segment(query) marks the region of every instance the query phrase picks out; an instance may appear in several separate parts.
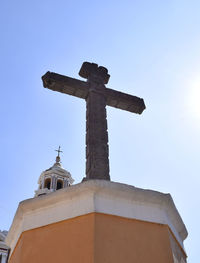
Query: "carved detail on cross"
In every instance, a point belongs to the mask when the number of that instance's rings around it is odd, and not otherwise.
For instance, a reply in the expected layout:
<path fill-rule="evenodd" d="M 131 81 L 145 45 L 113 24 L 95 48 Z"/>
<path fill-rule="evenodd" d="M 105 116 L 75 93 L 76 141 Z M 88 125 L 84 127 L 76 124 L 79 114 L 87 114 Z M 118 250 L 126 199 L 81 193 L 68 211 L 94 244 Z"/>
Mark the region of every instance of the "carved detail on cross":
<path fill-rule="evenodd" d="M 143 99 L 107 88 L 105 86 L 108 82 L 110 76 L 107 69 L 94 63 L 84 62 L 79 72 L 80 76 L 87 79 L 87 82 L 65 76 L 55 73 L 47 72 L 42 78 L 44 87 L 56 91 L 82 98 L 86 100 L 86 180 L 91 179 L 99 179 L 110 180 L 109 171 L 109 158 L 108 141 L 107 124 L 106 105 L 139 114 L 141 114 L 145 108 L 145 105 Z"/>

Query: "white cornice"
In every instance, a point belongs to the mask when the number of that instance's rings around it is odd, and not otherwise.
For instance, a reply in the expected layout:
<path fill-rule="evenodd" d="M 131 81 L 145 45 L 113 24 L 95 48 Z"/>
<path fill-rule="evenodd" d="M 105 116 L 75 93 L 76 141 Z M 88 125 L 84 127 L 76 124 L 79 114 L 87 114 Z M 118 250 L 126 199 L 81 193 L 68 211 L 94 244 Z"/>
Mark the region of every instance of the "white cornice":
<path fill-rule="evenodd" d="M 6 243 L 10 246 L 12 251 L 13 251 L 18 239 L 23 231 L 32 229 L 71 218 L 93 212 L 96 212 L 136 219 L 156 223 L 168 225 L 172 232 L 183 249 L 183 241 L 187 236 L 187 230 L 175 206 L 170 194 L 164 194 L 156 191 L 140 189 L 129 185 L 101 180 L 91 180 L 85 182 L 61 189 L 50 194 L 33 198 L 20 202 L 10 230 L 6 239 Z"/>

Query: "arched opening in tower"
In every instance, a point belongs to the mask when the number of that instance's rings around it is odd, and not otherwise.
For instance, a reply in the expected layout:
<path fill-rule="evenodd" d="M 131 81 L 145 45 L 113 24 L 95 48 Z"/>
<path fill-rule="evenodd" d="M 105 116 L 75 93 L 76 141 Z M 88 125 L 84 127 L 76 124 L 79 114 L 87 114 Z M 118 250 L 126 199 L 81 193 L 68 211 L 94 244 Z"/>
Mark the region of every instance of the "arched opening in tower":
<path fill-rule="evenodd" d="M 46 188 L 50 189 L 51 183 L 51 179 L 49 178 L 48 177 L 45 181 L 44 188 Z"/>
<path fill-rule="evenodd" d="M 63 181 L 62 180 L 58 180 L 57 183 L 56 191 L 57 190 L 58 190 L 62 188 L 63 188 Z"/>

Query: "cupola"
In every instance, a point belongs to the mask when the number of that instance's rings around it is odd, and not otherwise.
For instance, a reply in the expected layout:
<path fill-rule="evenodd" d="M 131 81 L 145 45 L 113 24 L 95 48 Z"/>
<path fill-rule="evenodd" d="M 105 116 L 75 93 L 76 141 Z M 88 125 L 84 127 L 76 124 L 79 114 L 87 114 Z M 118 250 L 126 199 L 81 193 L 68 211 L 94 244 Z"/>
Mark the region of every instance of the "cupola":
<path fill-rule="evenodd" d="M 72 178 L 70 173 L 61 166 L 60 157 L 60 153 L 62 152 L 60 149 L 60 145 L 58 149 L 59 150 L 55 150 L 59 153 L 58 154 L 56 157 L 56 161 L 53 166 L 46 170 L 42 172 L 39 178 L 38 183 L 38 190 L 35 191 L 35 197 L 57 191 L 58 190 L 63 188 L 68 187 L 74 182 L 73 178 Z"/>

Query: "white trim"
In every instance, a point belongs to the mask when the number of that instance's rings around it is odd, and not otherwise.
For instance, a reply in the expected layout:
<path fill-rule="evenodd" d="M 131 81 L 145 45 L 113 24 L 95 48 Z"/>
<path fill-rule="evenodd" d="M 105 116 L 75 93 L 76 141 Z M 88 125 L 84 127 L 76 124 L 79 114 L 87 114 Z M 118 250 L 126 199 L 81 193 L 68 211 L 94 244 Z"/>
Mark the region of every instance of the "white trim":
<path fill-rule="evenodd" d="M 168 225 L 183 249 L 183 241 L 187 236 L 187 231 L 183 222 L 176 208 L 170 195 L 150 190 L 139 189 L 128 185 L 101 180 L 92 180 L 72 186 L 64 188 L 44 196 L 41 196 L 23 201 L 19 205 L 11 227 L 5 242 L 11 247 L 11 254 L 22 232 L 28 230 L 64 220 L 93 212 L 97 212 L 129 218 Z"/>

